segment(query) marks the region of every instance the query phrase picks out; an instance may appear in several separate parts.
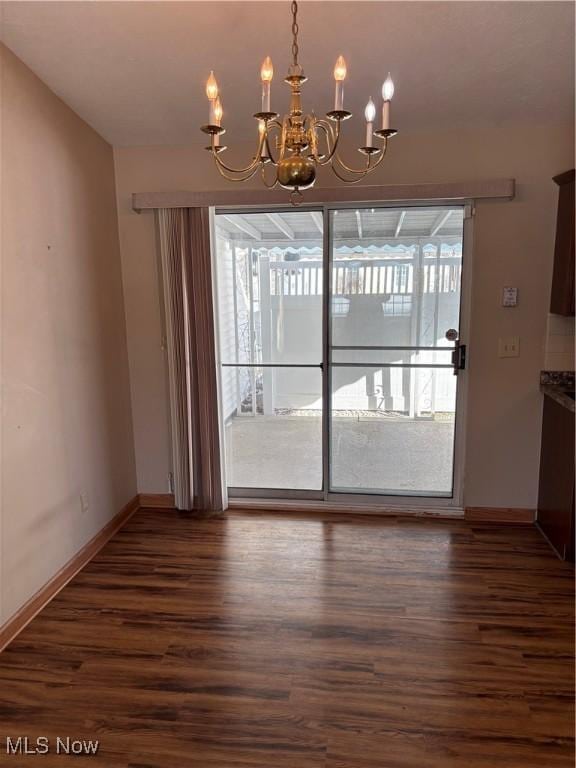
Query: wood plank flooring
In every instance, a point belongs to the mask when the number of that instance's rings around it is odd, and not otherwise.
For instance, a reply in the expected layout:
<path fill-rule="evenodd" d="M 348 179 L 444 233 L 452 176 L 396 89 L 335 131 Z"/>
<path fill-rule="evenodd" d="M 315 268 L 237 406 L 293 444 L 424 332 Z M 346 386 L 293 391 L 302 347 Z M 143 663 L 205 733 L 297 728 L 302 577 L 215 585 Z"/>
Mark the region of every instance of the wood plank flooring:
<path fill-rule="evenodd" d="M 63 766 L 76 763 L 109 768 L 508 768 L 556 768 L 573 765 L 573 569 L 556 559 L 534 528 L 477 525 L 458 521 L 233 513 L 223 519 L 193 520 L 170 511 L 140 511 L 0 656 L 0 766 Z M 98 739 L 99 752 L 93 757 L 5 755 L 5 737 Z"/>

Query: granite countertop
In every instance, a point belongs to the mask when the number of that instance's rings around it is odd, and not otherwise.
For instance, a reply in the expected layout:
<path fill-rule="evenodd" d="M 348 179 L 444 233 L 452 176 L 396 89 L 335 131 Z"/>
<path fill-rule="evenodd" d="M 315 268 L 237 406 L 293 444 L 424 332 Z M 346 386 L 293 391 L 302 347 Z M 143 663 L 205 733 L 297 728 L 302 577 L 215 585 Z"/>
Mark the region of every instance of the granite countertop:
<path fill-rule="evenodd" d="M 574 372 L 558 371 L 541 371 L 540 384 L 540 389 L 543 394 L 553 399 L 558 403 L 573 413 L 576 411 L 574 396 L 575 378 Z"/>

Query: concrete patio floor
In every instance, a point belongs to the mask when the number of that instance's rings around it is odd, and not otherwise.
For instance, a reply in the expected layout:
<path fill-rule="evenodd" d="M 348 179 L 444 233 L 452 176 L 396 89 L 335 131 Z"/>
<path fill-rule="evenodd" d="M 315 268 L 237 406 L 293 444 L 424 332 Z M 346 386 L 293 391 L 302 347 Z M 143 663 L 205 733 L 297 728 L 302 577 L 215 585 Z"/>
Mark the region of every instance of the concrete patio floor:
<path fill-rule="evenodd" d="M 451 494 L 454 424 L 452 420 L 412 420 L 406 417 L 368 417 L 335 417 L 332 426 L 332 489 L 409 494 Z M 320 489 L 322 472 L 322 436 L 320 416 L 278 415 L 274 416 L 238 417 L 233 419 L 226 428 L 228 485 L 234 487 L 294 489 Z"/>

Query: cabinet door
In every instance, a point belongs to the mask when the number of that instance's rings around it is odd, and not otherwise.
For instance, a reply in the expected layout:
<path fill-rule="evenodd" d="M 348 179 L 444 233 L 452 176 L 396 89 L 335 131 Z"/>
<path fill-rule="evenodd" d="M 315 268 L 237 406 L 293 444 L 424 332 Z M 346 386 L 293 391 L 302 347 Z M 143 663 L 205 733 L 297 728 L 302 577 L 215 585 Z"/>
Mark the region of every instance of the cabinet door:
<path fill-rule="evenodd" d="M 566 315 L 575 315 L 574 298 L 575 243 L 574 231 L 575 223 L 575 192 L 574 171 L 569 171 L 554 178 L 559 186 L 559 192 L 553 276 L 550 311 L 555 314 Z"/>
<path fill-rule="evenodd" d="M 538 524 L 562 559 L 566 559 L 573 550 L 571 546 L 573 533 L 574 497 L 574 461 L 575 457 L 574 442 L 574 414 L 550 398 L 545 396 L 543 419 L 538 510 Z"/>

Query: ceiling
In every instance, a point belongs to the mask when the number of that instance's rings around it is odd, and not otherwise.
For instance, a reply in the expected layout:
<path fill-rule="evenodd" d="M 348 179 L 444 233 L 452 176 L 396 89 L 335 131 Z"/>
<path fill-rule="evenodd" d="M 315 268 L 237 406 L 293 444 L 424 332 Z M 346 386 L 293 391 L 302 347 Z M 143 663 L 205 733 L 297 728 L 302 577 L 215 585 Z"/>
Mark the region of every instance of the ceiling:
<path fill-rule="evenodd" d="M 291 20 L 289 0 L 262 2 L 39 2 L 14 0 L 0 3 L 0 38 L 62 99 L 109 141 L 116 145 L 185 144 L 204 141 L 197 127 L 208 120 L 204 83 L 210 69 L 214 69 L 222 90 L 225 122 L 231 141 L 251 138 L 256 131 L 251 115 L 260 108 L 259 67 L 267 53 L 273 59 L 272 107 L 283 111 L 287 103 L 287 86 L 281 81 L 289 61 Z M 304 106 L 321 113 L 333 108 L 333 65 L 339 52 L 349 62 L 344 104 L 360 118 L 369 95 L 377 101 L 383 79 L 390 69 L 397 85 L 393 105 L 393 124 L 404 132 L 442 130 L 514 120 L 538 121 L 573 119 L 574 55 L 574 4 L 570 2 L 335 2 L 306 0 L 300 4 L 301 60 L 309 79 L 304 88 Z M 361 126 L 349 123 L 346 128 L 362 136 Z"/>
<path fill-rule="evenodd" d="M 408 247 L 420 240 L 427 242 L 437 242 L 439 238 L 444 242 L 462 241 L 464 208 L 434 207 L 380 208 L 342 209 L 334 212 L 332 240 L 337 247 L 344 247 L 365 249 L 372 245 L 402 245 Z M 259 212 L 239 214 L 222 213 L 216 214 L 216 225 L 221 235 L 232 241 L 239 241 L 257 247 L 286 246 L 296 248 L 322 246 L 323 230 L 322 215 L 318 212 L 297 210 L 286 212 Z"/>

